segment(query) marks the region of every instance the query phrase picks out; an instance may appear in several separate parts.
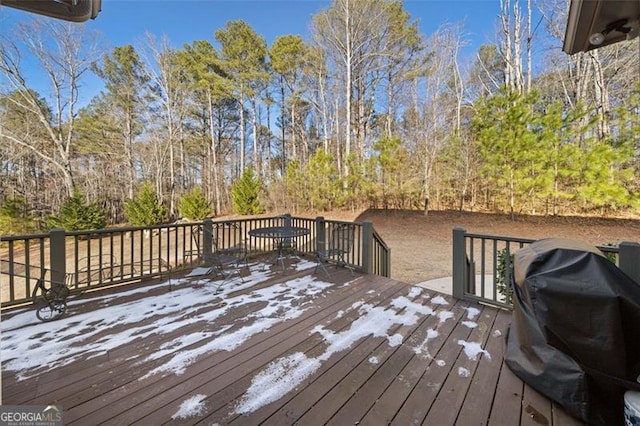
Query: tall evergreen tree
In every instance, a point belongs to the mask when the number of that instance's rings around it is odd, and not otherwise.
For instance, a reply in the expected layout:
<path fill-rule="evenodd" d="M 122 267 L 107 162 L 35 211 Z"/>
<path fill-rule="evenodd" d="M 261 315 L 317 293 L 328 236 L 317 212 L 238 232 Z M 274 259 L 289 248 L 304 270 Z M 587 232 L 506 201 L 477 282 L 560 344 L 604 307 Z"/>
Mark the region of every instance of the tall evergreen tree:
<path fill-rule="evenodd" d="M 309 54 L 309 50 L 300 36 L 286 35 L 275 39 L 274 43 L 269 52 L 271 68 L 278 76 L 281 98 L 280 110 L 281 144 L 281 153 L 282 157 L 281 170 L 283 171 L 286 166 L 287 158 L 287 149 L 285 142 L 287 127 L 290 127 L 291 143 L 295 145 L 296 125 L 296 106 L 299 102 L 301 89 L 299 85 L 304 64 Z M 290 114 L 290 119 L 286 118 L 287 110 Z"/>
<path fill-rule="evenodd" d="M 222 176 L 225 157 L 221 158 L 223 139 L 223 119 L 221 115 L 221 106 L 230 96 L 232 92 L 232 82 L 223 68 L 223 63 L 217 51 L 210 42 L 201 40 L 185 46 L 184 50 L 178 52 L 177 59 L 183 63 L 193 84 L 195 101 L 205 111 L 203 123 L 206 127 L 203 133 L 209 135 L 204 149 L 206 162 L 202 167 L 202 179 L 205 191 L 213 197 L 216 212 L 220 212 L 222 208 L 222 200 L 224 176 Z"/>
<path fill-rule="evenodd" d="M 546 156 L 537 143 L 538 138 L 531 125 L 535 120 L 534 114 L 535 94 L 524 95 L 504 90 L 502 92 L 483 102 L 478 107 L 473 122 L 480 153 L 484 163 L 483 175 L 486 180 L 487 190 L 493 194 L 501 210 L 505 208 L 512 216 L 520 212 L 526 200 L 536 192 L 538 183 L 536 177 Z"/>
<path fill-rule="evenodd" d="M 265 212 L 260 202 L 259 196 L 262 186 L 260 181 L 251 168 L 246 168 L 240 179 L 239 179 L 233 184 L 232 191 L 232 200 L 235 212 L 245 215 L 259 214 Z"/>
<path fill-rule="evenodd" d="M 229 21 L 226 28 L 215 31 L 215 38 L 221 45 L 222 58 L 224 59 L 224 69 L 232 78 L 237 87 L 235 91 L 239 106 L 241 119 L 240 128 L 240 172 L 243 173 L 245 166 L 245 116 L 244 111 L 245 101 L 248 97 L 251 104 L 252 116 L 254 166 L 258 166 L 257 158 L 258 148 L 258 130 L 257 99 L 268 78 L 266 62 L 267 46 L 264 37 L 258 35 L 245 21 Z"/>
<path fill-rule="evenodd" d="M 129 45 L 114 48 L 111 55 L 104 54 L 102 65 L 94 64 L 94 72 L 105 80 L 105 100 L 111 107 L 110 111 L 120 124 L 119 131 L 122 142 L 122 147 L 125 160 L 124 165 L 126 177 L 125 184 L 127 188 L 128 197 L 132 198 L 134 194 L 134 186 L 136 181 L 135 160 L 133 144 L 135 139 L 142 131 L 143 127 L 142 118 L 144 102 L 144 95 L 149 78 L 144 71 L 144 67 L 135 49 Z"/>
<path fill-rule="evenodd" d="M 165 219 L 167 211 L 160 201 L 158 195 L 149 182 L 144 182 L 136 197 L 125 201 L 125 214 L 128 221 L 134 226 L 148 226 L 160 224 Z"/>

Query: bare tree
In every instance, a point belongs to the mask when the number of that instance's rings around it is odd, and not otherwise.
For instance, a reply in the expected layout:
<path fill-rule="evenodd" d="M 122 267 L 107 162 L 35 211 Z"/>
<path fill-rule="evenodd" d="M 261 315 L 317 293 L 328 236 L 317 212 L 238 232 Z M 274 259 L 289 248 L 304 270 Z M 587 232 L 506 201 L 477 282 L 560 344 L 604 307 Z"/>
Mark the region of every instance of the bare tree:
<path fill-rule="evenodd" d="M 169 215 L 174 216 L 177 210 L 177 198 L 176 187 L 180 182 L 176 168 L 176 163 L 183 167 L 184 163 L 182 126 L 186 115 L 186 100 L 187 92 L 184 85 L 187 80 L 185 68 L 179 64 L 176 54 L 176 50 L 172 48 L 167 37 L 163 37 L 159 43 L 152 35 L 147 34 L 146 57 L 146 68 L 152 88 L 151 92 L 158 109 L 149 111 L 152 115 L 149 119 L 156 122 L 160 119 L 161 125 L 154 133 L 159 136 L 157 139 L 158 143 L 166 144 L 166 149 L 161 149 L 156 153 L 165 153 L 169 156 L 166 164 L 169 169 L 169 175 L 166 183 L 169 190 Z M 160 175 L 164 173 L 159 171 L 156 182 L 156 189 L 159 194 L 164 194 L 162 183 L 159 179 Z M 178 152 L 180 161 L 176 161 L 176 151 Z"/>
<path fill-rule="evenodd" d="M 9 98 L 16 106 L 36 116 L 46 132 L 47 140 L 45 145 L 35 144 L 19 132 L 0 124 L 3 135 L 14 143 L 27 149 L 55 168 L 61 175 L 66 194 L 72 196 L 74 189 L 74 169 L 72 163 L 75 123 L 78 107 L 80 82 L 90 69 L 91 63 L 99 54 L 96 35 L 75 24 L 49 20 L 36 20 L 18 24 L 15 31 L 9 32 L 7 36 L 2 38 L 0 49 L 0 70 L 13 90 L 20 95 Z M 49 92 L 43 95 L 47 102 L 43 103 L 36 92 L 31 89 L 29 78 L 25 70 L 19 44 L 24 45 L 39 65 L 41 81 L 46 81 Z"/>
<path fill-rule="evenodd" d="M 553 78 L 546 79 L 543 85 L 539 85 L 539 89 L 549 92 L 556 91 L 564 95 L 562 101 L 572 108 L 578 105 L 583 105 L 595 116 L 599 117 L 598 128 L 598 136 L 604 138 L 611 134 L 610 123 L 610 114 L 615 105 L 620 105 L 638 81 L 638 67 L 637 42 L 623 42 L 596 50 L 578 53 L 570 56 L 559 52 L 546 57 L 547 62 L 543 75 L 553 74 Z M 538 3 L 552 43 L 560 43 L 563 39 L 568 7 L 568 3 L 563 0 L 545 0 Z M 581 127 L 589 120 L 589 116 L 585 116 L 581 123 Z"/>
<path fill-rule="evenodd" d="M 424 43 L 431 48 L 424 54 L 429 58 L 425 68 L 420 72 L 415 74 L 413 97 L 413 121 L 409 130 L 408 139 L 417 141 L 418 156 L 422 164 L 422 172 L 423 192 L 425 200 L 429 199 L 432 188 L 433 171 L 436 165 L 440 152 L 449 139 L 459 134 L 461 120 L 462 102 L 464 95 L 464 89 L 458 63 L 458 51 L 462 45 L 461 28 L 455 25 L 441 27 Z M 428 202 L 425 202 L 425 214 L 428 214 Z"/>
<path fill-rule="evenodd" d="M 370 101 L 379 78 L 380 56 L 383 52 L 385 36 L 390 29 L 387 9 L 383 0 L 367 0 L 363 1 L 347 0 L 335 0 L 329 8 L 315 16 L 313 26 L 315 41 L 323 48 L 333 65 L 335 81 L 341 81 L 344 94 L 345 136 L 344 154 L 347 159 L 354 149 L 357 157 L 362 158 L 367 130 L 367 121 L 370 115 Z M 348 161 L 344 161 L 342 166 L 344 176 L 349 174 Z"/>
<path fill-rule="evenodd" d="M 508 0 L 500 0 L 501 10 L 500 16 L 501 30 L 501 52 L 504 58 L 505 72 L 505 82 L 508 88 L 522 94 L 525 88 L 524 81 L 522 59 L 522 41 L 523 33 L 522 24 L 523 18 L 520 11 L 519 0 L 514 0 L 513 4 Z M 526 48 L 530 49 L 529 41 Z"/>

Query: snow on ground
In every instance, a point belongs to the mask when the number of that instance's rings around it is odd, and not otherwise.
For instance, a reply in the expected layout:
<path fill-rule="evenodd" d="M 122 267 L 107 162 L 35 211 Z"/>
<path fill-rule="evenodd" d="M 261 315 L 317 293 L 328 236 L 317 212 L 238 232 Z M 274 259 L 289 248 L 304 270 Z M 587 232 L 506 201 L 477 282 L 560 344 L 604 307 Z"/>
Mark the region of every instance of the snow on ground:
<path fill-rule="evenodd" d="M 458 344 L 464 347 L 464 351 L 468 358 L 473 361 L 477 360 L 477 359 L 480 354 L 484 354 L 490 361 L 491 357 L 488 351 L 484 350 L 478 342 L 467 342 L 463 340 L 458 340 Z"/>
<path fill-rule="evenodd" d="M 172 417 L 173 420 L 180 420 L 198 416 L 205 412 L 205 406 L 204 401 L 207 395 L 198 394 L 182 402 L 178 410 Z"/>
<path fill-rule="evenodd" d="M 159 366 L 147 372 L 141 379 L 157 374 L 180 374 L 201 356 L 218 351 L 231 351 L 252 337 L 290 319 L 298 317 L 313 305 L 313 298 L 335 284 L 322 281 L 311 275 L 262 288 L 254 288 L 271 276 L 268 272 L 261 271 L 261 265 L 252 265 L 244 283 L 234 282 L 224 286 L 219 294 L 215 294 L 216 282 L 208 285 L 206 276 L 200 279 L 202 285 L 194 286 L 191 279 L 172 280 L 170 292 L 168 282 L 155 286 L 135 289 L 115 295 L 108 295 L 69 301 L 69 308 L 72 313 L 75 306 L 92 303 L 92 311 L 82 314 L 73 314 L 52 323 L 39 323 L 30 309 L 4 320 L 1 345 L 4 370 L 18 371 L 19 381 L 82 358 L 98 356 L 112 349 L 152 335 L 174 333 L 177 337 L 165 343 L 153 354 L 136 357 L 138 363 L 158 361 Z M 247 414 L 281 398 L 316 373 L 333 354 L 350 349 L 359 341 L 370 336 L 380 337 L 391 347 L 405 345 L 418 355 L 432 359 L 428 346 L 429 341 L 439 336 L 437 327 L 456 315 L 442 308 L 449 303 L 441 296 L 432 297 L 421 288 L 411 287 L 406 294 L 393 298 L 388 306 L 376 306 L 361 299 L 335 315 L 334 321 L 355 313 L 357 318 L 338 331 L 331 330 L 330 323 L 309 329 L 310 335 L 317 334 L 323 339 L 325 347 L 317 357 L 310 357 L 300 352 L 289 354 L 275 360 L 254 375 L 250 386 L 235 406 L 235 414 Z M 196 395 L 182 402 L 172 419 L 179 420 L 202 415 L 206 410 L 206 395 Z M 427 331 L 427 337 L 414 348 L 403 333 L 426 316 L 438 318 L 438 324 Z M 458 340 L 468 358 L 475 361 L 481 353 L 490 359 L 490 354 L 478 343 Z M 462 323 L 471 328 L 478 324 L 472 321 L 481 312 L 475 308 L 466 308 L 468 321 Z M 122 302 L 136 295 L 167 286 L 167 292 L 139 297 L 132 301 Z M 207 270 L 195 268 L 188 277 L 201 276 Z M 373 365 L 382 361 L 372 355 L 368 362 Z M 248 315 L 233 315 L 234 311 L 253 312 Z M 444 360 L 437 360 L 435 365 L 444 366 Z M 232 318 L 226 325 L 220 319 Z M 247 290 L 243 295 L 237 290 Z"/>
<path fill-rule="evenodd" d="M 458 375 L 461 377 L 469 377 L 470 375 L 470 371 L 467 369 L 463 367 L 459 367 L 458 370 Z"/>
<path fill-rule="evenodd" d="M 232 350 L 252 336 L 288 319 L 301 315 L 304 310 L 311 307 L 313 297 L 334 284 L 315 280 L 314 276 L 307 276 L 235 296 L 229 294 L 242 289 L 250 289 L 268 278 L 268 273 L 260 271 L 259 265 L 253 265 L 245 283 L 235 282 L 223 286 L 220 294 L 215 293 L 215 284 L 194 286 L 188 279 L 172 280 L 171 292 L 166 282 L 152 288 L 167 287 L 167 293 L 150 295 L 133 301 L 118 303 L 124 297 L 151 291 L 151 286 L 114 295 L 70 300 L 69 309 L 72 313 L 75 306 L 92 302 L 97 307 L 86 313 L 70 315 L 54 322 L 39 323 L 30 309 L 4 320 L 1 346 L 4 371 L 18 371 L 18 379 L 24 379 L 38 373 L 69 364 L 82 357 L 90 358 L 103 354 L 112 349 L 155 334 L 165 334 L 185 329 L 177 338 L 163 346 L 160 351 L 146 358 L 151 361 L 165 356 L 170 358 L 156 369 L 149 372 L 146 376 L 163 372 L 179 374 L 202 354 L 213 351 Z M 217 319 L 235 309 L 240 310 L 248 303 L 260 303 L 265 306 L 248 317 L 243 317 L 241 323 L 211 326 Z M 201 309 L 212 304 L 219 305 L 217 309 Z M 202 326 L 189 327 L 196 323 Z"/>
<path fill-rule="evenodd" d="M 449 311 L 440 311 L 437 316 L 438 316 L 440 324 L 441 323 L 443 323 L 452 318 L 455 316 L 453 312 Z"/>
<path fill-rule="evenodd" d="M 412 287 L 408 295 L 407 294 L 407 298 L 412 299 L 414 299 L 422 294 L 422 289 L 418 287 Z"/>
<path fill-rule="evenodd" d="M 465 309 L 467 312 L 467 319 L 470 320 L 474 320 L 480 312 L 480 310 L 474 307 L 466 307 L 462 309 Z"/>
<path fill-rule="evenodd" d="M 432 358 L 431 354 L 429 353 L 427 344 L 430 339 L 433 339 L 439 336 L 439 335 L 438 331 L 432 328 L 427 331 L 427 335 L 423 342 L 421 344 L 414 348 L 414 352 L 417 354 L 422 354 L 424 353 L 427 358 Z"/>
<path fill-rule="evenodd" d="M 255 376 L 251 386 L 241 399 L 236 409 L 236 413 L 241 414 L 250 413 L 267 404 L 275 401 L 295 388 L 300 383 L 320 368 L 321 364 L 320 360 L 316 358 L 307 358 L 302 352 L 297 352 L 289 356 L 281 358 L 269 364 L 265 369 Z"/>
<path fill-rule="evenodd" d="M 278 400 L 299 386 L 307 378 L 321 368 L 323 362 L 327 361 L 333 354 L 350 349 L 357 342 L 366 337 L 373 336 L 384 338 L 389 346 L 393 347 L 402 344 L 404 336 L 397 332 L 390 335 L 389 330 L 398 326 L 412 326 L 423 316 L 437 315 L 440 324 L 455 316 L 452 311 L 440 311 L 436 313 L 434 308 L 411 301 L 422 293 L 411 287 L 407 296 L 400 296 L 392 299 L 388 307 L 374 306 L 363 301 L 352 304 L 351 311 L 358 310 L 359 316 L 343 331 L 337 332 L 320 325 L 313 328 L 310 334 L 319 333 L 328 346 L 317 358 L 308 358 L 303 354 L 298 353 L 280 358 L 258 373 L 254 378 L 250 386 L 235 409 L 235 414 L 245 414 L 254 411 L 271 402 Z M 412 350 L 417 354 L 424 354 L 431 359 L 427 346 L 428 340 L 438 336 L 437 330 L 429 328 L 426 339 Z M 477 344 L 458 341 L 458 345 L 464 343 L 465 354 L 469 357 L 484 353 L 490 358 L 489 354 Z M 443 298 L 438 296 L 431 299 L 430 303 L 439 307 L 449 303 Z M 286 366 L 286 374 L 281 370 Z M 374 363 L 371 357 L 368 362 Z M 286 381 L 281 377 L 286 375 Z"/>
<path fill-rule="evenodd" d="M 448 305 L 449 303 L 441 296 L 436 296 L 430 301 L 434 304 L 441 305 Z"/>
<path fill-rule="evenodd" d="M 475 328 L 477 327 L 477 323 L 472 321 L 462 321 L 461 324 L 471 329 Z"/>

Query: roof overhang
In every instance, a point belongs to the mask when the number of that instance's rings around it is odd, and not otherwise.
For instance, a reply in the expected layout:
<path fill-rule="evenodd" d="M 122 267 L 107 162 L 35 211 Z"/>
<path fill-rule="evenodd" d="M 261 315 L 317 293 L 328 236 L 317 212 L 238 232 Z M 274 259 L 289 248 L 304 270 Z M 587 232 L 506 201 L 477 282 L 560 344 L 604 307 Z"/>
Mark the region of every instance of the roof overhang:
<path fill-rule="evenodd" d="M 640 28 L 640 0 L 571 0 L 570 5 L 563 47 L 563 51 L 569 54 L 583 52 L 633 38 L 638 35 Z"/>
<path fill-rule="evenodd" d="M 77 22 L 82 22 L 96 18 L 101 9 L 101 0 L 0 0 L 0 5 L 14 8 L 34 13 L 68 21 Z"/>

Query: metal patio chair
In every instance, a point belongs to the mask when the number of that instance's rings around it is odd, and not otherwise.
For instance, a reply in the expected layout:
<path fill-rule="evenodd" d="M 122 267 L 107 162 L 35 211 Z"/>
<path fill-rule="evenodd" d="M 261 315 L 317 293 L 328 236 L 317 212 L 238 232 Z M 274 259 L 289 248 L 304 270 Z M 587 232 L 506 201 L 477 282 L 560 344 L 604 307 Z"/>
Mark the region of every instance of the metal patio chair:
<path fill-rule="evenodd" d="M 354 274 L 353 268 L 349 267 L 345 257 L 351 252 L 354 245 L 355 237 L 355 224 L 344 223 L 337 224 L 333 227 L 328 245 L 325 249 L 316 251 L 316 267 L 313 273 L 316 273 L 319 266 L 323 270 L 328 277 L 331 277 L 324 263 L 334 262 L 336 267 L 343 266 L 348 268 L 353 276 Z"/>
<path fill-rule="evenodd" d="M 236 276 L 244 283 L 244 278 L 241 273 L 248 267 L 246 244 L 239 240 L 233 246 L 225 247 L 221 247 L 221 238 L 224 243 L 224 237 L 223 233 L 239 232 L 239 228 L 236 224 L 230 223 L 222 223 L 220 224 L 214 224 L 213 232 L 208 230 L 202 226 L 198 226 L 198 234 L 194 239 L 194 244 L 196 248 L 199 261 L 202 265 L 208 268 L 203 276 L 219 276 L 221 279 L 216 288 L 216 293 L 220 292 L 222 286 L 228 283 Z M 211 250 L 203 250 L 202 247 L 205 241 L 211 241 Z M 184 254 L 192 257 L 191 252 Z"/>

